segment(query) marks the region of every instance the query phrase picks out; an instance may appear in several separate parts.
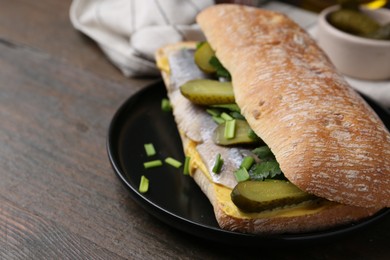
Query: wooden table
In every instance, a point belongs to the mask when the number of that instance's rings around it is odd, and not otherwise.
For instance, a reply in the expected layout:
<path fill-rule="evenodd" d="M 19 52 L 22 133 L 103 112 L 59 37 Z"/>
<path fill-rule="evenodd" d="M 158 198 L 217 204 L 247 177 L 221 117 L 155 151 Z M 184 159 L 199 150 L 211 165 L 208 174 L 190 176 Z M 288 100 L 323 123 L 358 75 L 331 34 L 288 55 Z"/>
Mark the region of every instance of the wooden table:
<path fill-rule="evenodd" d="M 182 232 L 161 222 L 147 213 L 131 199 L 128 191 L 114 174 L 107 157 L 106 140 L 109 123 L 118 107 L 129 97 L 156 79 L 127 79 L 107 61 L 105 57 L 93 42 L 73 29 L 68 18 L 70 0 L 52 1 L 10 0 L 0 0 L 0 252 L 0 259 L 208 259 L 242 258 L 299 259 L 305 256 L 315 259 L 383 259 L 390 256 L 390 216 L 348 236 L 309 245 L 303 244 L 296 247 L 272 247 L 241 248 L 212 243 Z"/>

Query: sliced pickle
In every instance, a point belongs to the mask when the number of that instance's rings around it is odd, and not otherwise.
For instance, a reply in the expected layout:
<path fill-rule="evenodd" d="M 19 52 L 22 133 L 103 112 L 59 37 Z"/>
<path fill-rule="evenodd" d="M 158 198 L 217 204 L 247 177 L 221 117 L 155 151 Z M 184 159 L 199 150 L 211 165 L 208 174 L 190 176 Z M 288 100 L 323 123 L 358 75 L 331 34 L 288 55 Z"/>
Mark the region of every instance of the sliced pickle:
<path fill-rule="evenodd" d="M 375 32 L 371 34 L 367 35 L 366 36 L 370 38 L 382 40 L 390 40 L 390 23 L 386 23 L 388 24 L 383 25 Z"/>
<path fill-rule="evenodd" d="M 189 81 L 180 87 L 180 90 L 183 96 L 184 96 L 192 102 L 199 105 L 213 105 L 222 104 L 233 103 L 235 102 L 233 90 L 231 82 L 221 82 L 216 80 L 202 79 L 198 79 Z"/>
<path fill-rule="evenodd" d="M 235 133 L 234 137 L 230 139 L 226 139 L 224 135 L 225 127 L 226 123 L 219 124 L 215 130 L 213 136 L 213 140 L 215 144 L 226 146 L 242 144 L 256 144 L 260 142 L 260 140 L 257 136 L 253 136 L 251 129 L 247 122 L 244 120 L 236 119 L 235 132 Z"/>
<path fill-rule="evenodd" d="M 345 32 L 360 36 L 370 35 L 376 32 L 380 27 L 378 23 L 370 17 L 362 13 L 357 10 L 344 9 L 340 9 L 329 14 L 328 20 L 332 25 L 341 30 Z"/>
<path fill-rule="evenodd" d="M 231 199 L 236 206 L 243 211 L 248 212 L 259 212 L 289 205 L 297 204 L 306 201 L 316 199 L 316 197 L 301 190 L 290 182 L 282 180 L 267 180 L 263 181 L 249 181 L 239 182 L 235 187 L 231 193 Z"/>
<path fill-rule="evenodd" d="M 216 72 L 216 68 L 210 64 L 210 61 L 213 56 L 215 56 L 215 53 L 208 42 L 203 42 L 200 47 L 199 46 L 195 52 L 194 57 L 195 62 L 200 69 L 206 73 L 214 73 Z"/>

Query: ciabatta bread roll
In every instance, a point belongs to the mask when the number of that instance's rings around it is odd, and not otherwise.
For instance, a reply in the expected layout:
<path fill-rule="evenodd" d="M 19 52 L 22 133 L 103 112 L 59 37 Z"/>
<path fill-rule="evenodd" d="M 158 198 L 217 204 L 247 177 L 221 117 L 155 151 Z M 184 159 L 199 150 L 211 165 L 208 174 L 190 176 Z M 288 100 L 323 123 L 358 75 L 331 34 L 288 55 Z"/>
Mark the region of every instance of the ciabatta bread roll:
<path fill-rule="evenodd" d="M 191 157 L 192 176 L 213 205 L 216 218 L 221 228 L 233 231 L 261 234 L 289 233 L 315 231 L 357 221 L 373 215 L 382 208 L 389 206 L 389 166 L 390 135 L 380 120 L 365 102 L 351 89 L 311 38 L 297 25 L 282 14 L 254 8 L 234 5 L 215 5 L 201 12 L 197 20 L 218 58 L 231 75 L 236 102 L 253 130 L 272 150 L 286 178 L 301 189 L 317 196 L 321 199 L 254 213 L 244 212 L 236 207 L 230 196 L 232 186 L 212 177 L 208 164 L 209 153 L 215 148 L 201 135 L 193 132 L 199 122 L 207 121 L 198 107 L 193 105 L 180 94 L 179 87 L 188 80 L 204 76 L 200 71 L 190 73 L 194 66 L 187 70 L 181 59 L 193 54 L 196 43 L 179 43 L 162 48 L 156 54 L 157 64 L 161 70 L 182 140 L 185 154 Z M 211 124 L 207 122 L 200 132 Z"/>

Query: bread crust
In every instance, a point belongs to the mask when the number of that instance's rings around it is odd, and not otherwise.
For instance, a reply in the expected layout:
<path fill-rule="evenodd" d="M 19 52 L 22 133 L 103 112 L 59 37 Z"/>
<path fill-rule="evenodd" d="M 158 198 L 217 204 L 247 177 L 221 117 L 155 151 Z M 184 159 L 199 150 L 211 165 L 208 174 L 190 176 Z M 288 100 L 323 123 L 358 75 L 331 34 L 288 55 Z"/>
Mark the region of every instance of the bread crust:
<path fill-rule="evenodd" d="M 390 134 L 379 118 L 360 96 L 353 90 L 336 70 L 324 53 L 304 30 L 284 15 L 270 11 L 243 6 L 231 5 L 215 5 L 204 10 L 198 15 L 197 20 L 220 61 L 231 72 L 236 101 L 251 127 L 265 142 L 271 148 L 285 175 L 289 180 L 303 190 L 329 200 L 345 204 L 363 207 L 390 207 Z"/>
<path fill-rule="evenodd" d="M 197 169 L 193 174 L 194 180 L 206 195 L 213 206 L 215 216 L 218 223 L 221 228 L 226 230 L 243 233 L 258 234 L 278 234 L 299 233 L 320 231 L 325 229 L 336 228 L 348 224 L 355 223 L 371 216 L 378 212 L 378 209 L 358 207 L 329 202 L 323 209 L 315 213 L 311 214 L 297 216 L 263 217 L 255 217 L 251 218 L 234 216 L 227 214 L 223 207 L 222 202 L 217 199 L 216 192 L 218 185 L 210 182 L 204 173 Z"/>

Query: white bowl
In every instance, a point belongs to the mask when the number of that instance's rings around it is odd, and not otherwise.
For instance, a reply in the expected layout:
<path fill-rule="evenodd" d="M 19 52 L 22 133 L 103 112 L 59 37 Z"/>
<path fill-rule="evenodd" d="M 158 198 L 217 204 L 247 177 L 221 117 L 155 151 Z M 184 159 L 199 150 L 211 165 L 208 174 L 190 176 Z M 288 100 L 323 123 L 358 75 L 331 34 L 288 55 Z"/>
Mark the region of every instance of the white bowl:
<path fill-rule="evenodd" d="M 348 76 L 360 79 L 369 80 L 386 80 L 390 79 L 390 40 L 375 40 L 349 34 L 342 31 L 329 24 L 326 18 L 328 14 L 338 9 L 338 6 L 332 6 L 323 10 L 319 15 L 317 36 L 318 44 L 325 52 L 340 72 Z M 365 9 L 363 11 L 382 24 L 390 22 L 390 10 L 384 9 L 371 10 Z"/>

